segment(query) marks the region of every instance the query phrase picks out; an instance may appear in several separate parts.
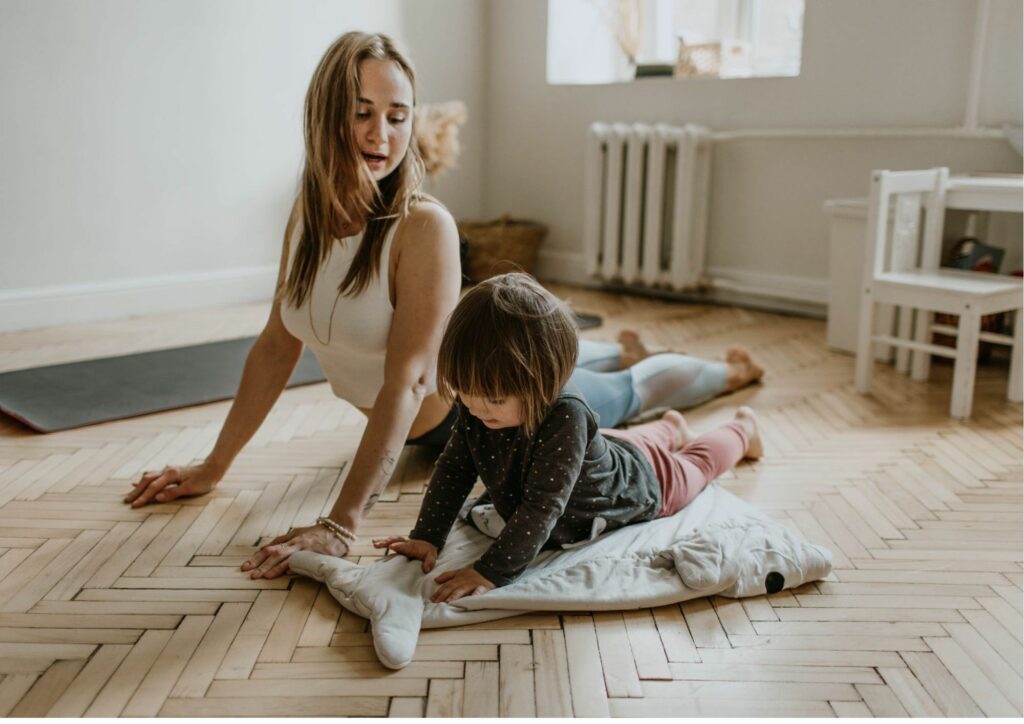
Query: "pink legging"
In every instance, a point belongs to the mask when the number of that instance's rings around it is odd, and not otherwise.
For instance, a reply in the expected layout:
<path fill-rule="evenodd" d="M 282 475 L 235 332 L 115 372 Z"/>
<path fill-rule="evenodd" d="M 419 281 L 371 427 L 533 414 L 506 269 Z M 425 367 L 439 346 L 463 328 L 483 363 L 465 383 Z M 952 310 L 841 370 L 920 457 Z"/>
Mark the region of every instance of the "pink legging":
<path fill-rule="evenodd" d="M 672 515 L 688 504 L 709 483 L 733 467 L 742 459 L 748 444 L 747 434 L 739 423 L 733 422 L 702 435 L 681 450 L 674 450 L 680 441 L 678 429 L 667 421 L 659 420 L 623 430 L 613 429 L 600 429 L 603 435 L 627 440 L 639 448 L 649 460 L 658 478 L 662 490 L 663 504 L 657 518 Z"/>

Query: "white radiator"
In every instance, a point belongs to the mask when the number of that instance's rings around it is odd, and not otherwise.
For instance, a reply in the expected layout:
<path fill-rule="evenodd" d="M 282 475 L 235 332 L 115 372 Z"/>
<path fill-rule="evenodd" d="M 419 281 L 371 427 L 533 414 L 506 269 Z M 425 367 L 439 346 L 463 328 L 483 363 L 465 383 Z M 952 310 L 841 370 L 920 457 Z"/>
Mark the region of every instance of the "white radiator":
<path fill-rule="evenodd" d="M 709 130 L 693 125 L 676 127 L 660 124 L 593 123 L 589 130 L 586 156 L 584 248 L 587 275 L 608 281 L 681 290 L 700 286 L 704 272 L 709 195 L 711 138 Z"/>

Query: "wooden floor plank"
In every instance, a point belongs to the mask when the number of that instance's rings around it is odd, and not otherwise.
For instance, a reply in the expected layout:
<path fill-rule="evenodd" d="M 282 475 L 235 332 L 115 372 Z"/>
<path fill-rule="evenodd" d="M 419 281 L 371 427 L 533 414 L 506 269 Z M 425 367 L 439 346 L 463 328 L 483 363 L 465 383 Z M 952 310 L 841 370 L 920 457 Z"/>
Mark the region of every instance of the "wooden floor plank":
<path fill-rule="evenodd" d="M 338 623 L 342 609 L 325 585 L 318 590 L 314 603 L 297 642 L 296 646 L 328 646 Z"/>
<path fill-rule="evenodd" d="M 672 662 L 695 662 L 700 661 L 700 656 L 679 606 L 675 604 L 656 608 L 651 611 L 668 660 Z M 765 601 L 764 605 L 771 611 L 770 605 Z"/>
<path fill-rule="evenodd" d="M 390 705 L 388 711 L 388 718 L 423 718 L 425 715 L 425 699 L 418 697 L 393 697 L 390 701 Z"/>
<path fill-rule="evenodd" d="M 307 696 L 312 697 L 335 696 L 427 696 L 428 679 L 385 678 L 374 680 L 359 679 L 345 680 L 308 679 L 304 680 L 286 679 L 217 680 L 212 683 L 207 693 L 208 698 L 236 697 L 273 698 L 287 696 Z M 449 679 L 439 679 L 435 681 L 456 681 Z"/>
<path fill-rule="evenodd" d="M 427 645 L 419 644 L 414 652 L 413 661 L 497 661 L 499 645 L 487 644 L 438 645 Z M 297 648 L 293 657 L 293 662 L 331 662 L 378 661 L 372 645 L 365 646 L 319 647 Z"/>
<path fill-rule="evenodd" d="M 464 682 L 460 680 L 436 679 L 430 681 L 429 692 L 427 699 L 425 716 L 431 718 L 447 718 L 462 717 L 461 709 L 464 696 Z"/>
<path fill-rule="evenodd" d="M 151 717 L 157 715 L 189 660 L 213 621 L 213 616 L 188 616 L 174 633 L 162 651 L 160 657 L 150 669 L 123 710 L 123 716 L 142 717 Z"/>
<path fill-rule="evenodd" d="M 216 677 L 222 679 L 248 679 L 288 594 L 282 591 L 263 591 L 253 604 L 220 665 Z"/>
<path fill-rule="evenodd" d="M 592 617 L 584 615 L 576 615 L 564 617 L 564 632 L 567 655 L 573 711 L 576 717 L 609 717 L 608 698 L 601 666 L 601 660 L 597 636 Z M 666 674 L 672 678 L 666 662 Z"/>
<path fill-rule="evenodd" d="M 4 676 L 0 684 L 0 716 L 7 717 L 19 702 L 27 695 L 41 675 L 40 673 L 17 673 Z"/>
<path fill-rule="evenodd" d="M 318 594 L 319 584 L 309 579 L 301 579 L 295 581 L 285 600 L 282 608 L 276 618 L 257 660 L 261 662 L 286 662 L 290 660 L 300 638 L 307 619 Z"/>
<path fill-rule="evenodd" d="M 112 644 L 100 647 L 74 680 L 63 692 L 48 711 L 46 716 L 55 717 L 82 717 L 100 690 L 131 650 L 133 646 Z"/>
<path fill-rule="evenodd" d="M 44 717 L 60 696 L 78 675 L 85 665 L 85 661 L 81 659 L 58 661 L 36 680 L 32 687 L 10 711 L 9 717 Z"/>
<path fill-rule="evenodd" d="M 499 710 L 499 663 L 493 662 L 474 661 L 465 663 L 462 716 L 466 717 L 497 718 Z"/>
<path fill-rule="evenodd" d="M 738 682 L 743 681 L 768 682 L 776 681 L 783 682 L 874 684 L 880 684 L 881 680 L 871 667 L 832 666 L 713 663 L 704 662 L 699 664 L 670 664 L 672 680 Z"/>
<path fill-rule="evenodd" d="M 160 716 L 178 718 L 209 717 L 327 717 L 347 716 L 354 717 L 381 717 L 387 715 L 389 698 L 368 696 L 320 696 L 316 697 L 294 696 L 281 696 L 276 698 L 239 698 L 167 699 L 160 711 Z"/>
<path fill-rule="evenodd" d="M 534 687 L 536 699 L 536 713 L 538 717 L 570 717 L 573 713 L 570 680 L 564 636 L 562 631 L 539 630 L 534 633 Z"/>
<path fill-rule="evenodd" d="M 672 678 L 668 665 L 668 660 L 652 616 L 649 611 L 625 611 L 622 615 L 638 676 L 642 679 L 662 679 L 667 680 Z"/>
<path fill-rule="evenodd" d="M 1006 635 L 1006 631 L 988 611 L 964 611 L 964 617 L 992 649 L 998 652 L 1004 661 L 1011 666 L 1018 676 L 1024 675 L 1024 648 L 1010 637 Z"/>
<path fill-rule="evenodd" d="M 498 716 L 505 718 L 532 718 L 536 716 L 536 711 L 533 666 L 533 647 L 529 645 L 509 644 L 500 646 Z M 570 667 L 574 661 L 570 652 Z M 567 628 L 567 647 L 569 637 Z M 573 670 L 570 668 L 570 678 Z"/>
<path fill-rule="evenodd" d="M 621 613 L 594 613 L 593 616 L 601 662 L 608 698 L 639 696 L 643 694 L 633 657 L 625 655 L 629 650 L 628 637 Z"/>
<path fill-rule="evenodd" d="M 954 677 L 933 652 L 902 651 L 901 655 L 917 679 L 944 716 L 951 717 L 976 717 L 983 714 L 969 694 Z"/>
<path fill-rule="evenodd" d="M 681 605 L 691 635 L 698 648 L 729 648 L 731 644 L 711 603 L 705 598 L 688 600 Z"/>
<path fill-rule="evenodd" d="M 926 642 L 941 662 L 973 699 L 978 706 L 987 716 L 996 717 L 1014 716 L 1020 714 L 1020 708 L 1011 704 L 977 664 L 954 639 L 944 638 L 927 638 Z"/>
<path fill-rule="evenodd" d="M 249 603 L 228 602 L 223 604 L 210 624 L 201 641 L 168 696 L 174 698 L 202 697 L 207 690 L 251 608 Z"/>
<path fill-rule="evenodd" d="M 746 701 L 731 698 L 725 699 L 699 698 L 671 699 L 614 699 L 610 701 L 612 716 L 629 718 L 638 717 L 830 717 L 835 715 L 828 703 L 823 701 L 790 701 L 786 700 Z"/>
<path fill-rule="evenodd" d="M 851 684 L 837 683 L 731 681 L 726 682 L 708 681 L 675 681 L 667 682 L 653 681 L 642 683 L 645 696 L 656 698 L 682 698 L 686 697 L 720 699 L 732 697 L 751 700 L 777 698 L 792 700 L 828 701 L 860 701 L 860 697 Z"/>
<path fill-rule="evenodd" d="M 375 658 L 357 661 L 305 663 L 301 662 L 279 663 L 256 663 L 249 679 L 336 679 L 359 678 L 455 678 L 462 679 L 465 675 L 465 663 L 458 661 L 415 661 L 398 670 L 391 670 L 384 666 Z"/>

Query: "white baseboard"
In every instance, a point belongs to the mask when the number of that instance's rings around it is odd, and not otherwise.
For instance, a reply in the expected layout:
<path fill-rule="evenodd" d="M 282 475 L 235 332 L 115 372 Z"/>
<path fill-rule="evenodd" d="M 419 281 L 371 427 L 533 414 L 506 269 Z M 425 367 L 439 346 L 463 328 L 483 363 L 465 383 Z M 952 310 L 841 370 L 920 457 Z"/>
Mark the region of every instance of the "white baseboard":
<path fill-rule="evenodd" d="M 828 302 L 828 281 L 822 278 L 783 275 L 724 267 L 708 268 L 711 291 L 702 293 L 695 292 L 678 295 L 689 300 L 696 300 L 703 297 L 706 301 L 719 301 L 764 309 L 823 316 Z M 584 271 L 583 254 L 578 252 L 543 250 L 538 254 L 537 277 L 546 280 L 588 287 L 609 286 L 586 275 Z M 611 285 L 618 289 L 623 289 L 622 285 Z M 641 293 L 651 291 L 637 289 Z"/>
<path fill-rule="evenodd" d="M 807 302 L 813 304 L 828 305 L 828 281 L 824 278 L 800 277 L 724 267 L 710 267 L 707 272 L 711 280 L 711 285 L 714 289 L 768 298 L 775 298 L 793 302 Z"/>
<path fill-rule="evenodd" d="M 584 261 L 582 253 L 540 249 L 538 253 L 536 271 L 535 276 L 539 279 L 586 287 L 597 287 L 602 286 L 600 282 L 588 276 L 584 270 Z"/>
<path fill-rule="evenodd" d="M 276 264 L 199 273 L 156 276 L 73 285 L 17 289 L 0 293 L 0 332 L 106 320 L 195 309 L 265 301 L 272 297 L 278 271 Z"/>

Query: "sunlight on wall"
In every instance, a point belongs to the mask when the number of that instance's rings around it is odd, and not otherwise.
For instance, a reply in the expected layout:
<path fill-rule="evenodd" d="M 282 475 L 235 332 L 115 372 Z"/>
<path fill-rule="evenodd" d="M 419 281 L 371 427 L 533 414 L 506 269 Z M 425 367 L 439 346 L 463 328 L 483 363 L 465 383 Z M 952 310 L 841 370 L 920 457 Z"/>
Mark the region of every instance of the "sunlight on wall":
<path fill-rule="evenodd" d="M 798 76 L 800 71 L 804 0 L 548 0 L 547 77 L 551 84 L 588 84 L 626 82 L 645 76 L 728 78 Z"/>

